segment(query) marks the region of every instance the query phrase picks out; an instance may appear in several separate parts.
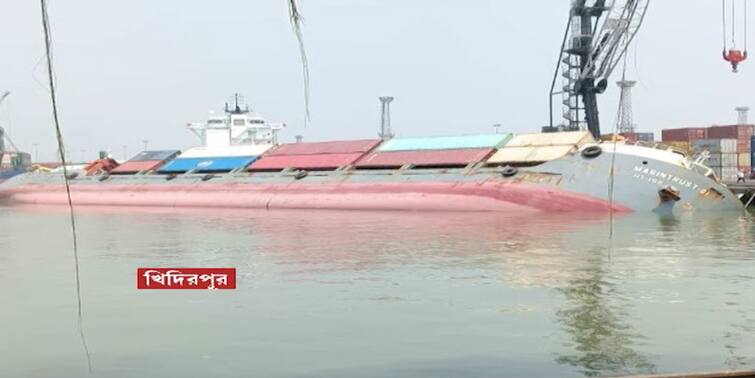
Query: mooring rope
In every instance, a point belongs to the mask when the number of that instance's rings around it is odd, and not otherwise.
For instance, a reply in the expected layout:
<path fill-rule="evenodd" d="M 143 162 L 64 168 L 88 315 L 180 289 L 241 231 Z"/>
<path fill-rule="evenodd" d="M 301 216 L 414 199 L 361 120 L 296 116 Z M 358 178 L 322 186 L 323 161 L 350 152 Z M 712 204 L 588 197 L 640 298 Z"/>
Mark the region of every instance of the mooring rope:
<path fill-rule="evenodd" d="M 67 197 L 71 228 L 73 240 L 73 252 L 75 271 L 75 276 L 77 303 L 77 321 L 79 334 L 86 357 L 88 369 L 90 374 L 92 373 L 92 367 L 91 358 L 83 328 L 83 318 L 81 289 L 80 268 L 78 252 L 78 245 L 75 215 L 72 200 L 63 138 L 60 126 L 56 94 L 52 54 L 52 41 L 46 0 L 40 0 L 45 46 L 45 51 L 47 63 L 47 69 L 51 102 L 58 149 L 63 169 L 64 180 Z"/>
<path fill-rule="evenodd" d="M 609 204 L 609 259 L 612 253 L 614 233 L 614 223 L 615 213 L 614 209 L 615 199 L 615 179 L 616 157 L 616 153 L 619 135 L 618 135 L 622 104 L 624 100 L 624 93 L 623 89 L 620 93 L 620 97 L 619 106 L 617 112 L 616 122 L 614 124 L 614 129 L 612 135 L 613 143 L 612 145 L 613 149 L 611 157 L 611 163 L 610 167 L 608 188 Z M 628 54 L 624 54 L 622 81 L 626 79 L 627 64 Z"/>
<path fill-rule="evenodd" d="M 304 125 L 307 126 L 310 120 L 310 77 L 307 57 L 302 30 L 303 18 L 300 12 L 297 0 L 288 0 L 289 14 L 289 20 L 296 36 L 301 60 L 304 85 L 303 92 L 304 90 L 305 114 Z"/>

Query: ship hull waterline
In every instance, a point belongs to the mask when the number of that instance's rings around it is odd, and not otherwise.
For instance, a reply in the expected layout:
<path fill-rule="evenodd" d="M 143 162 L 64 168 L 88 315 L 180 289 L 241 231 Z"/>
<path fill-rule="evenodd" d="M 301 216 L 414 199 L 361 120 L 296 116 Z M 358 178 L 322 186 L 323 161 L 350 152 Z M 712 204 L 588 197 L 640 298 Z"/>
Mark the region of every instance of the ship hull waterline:
<path fill-rule="evenodd" d="M 494 211 L 517 212 L 608 212 L 612 207 L 614 212 L 632 212 L 629 208 L 618 203 L 611 203 L 585 195 L 520 183 L 495 183 L 422 182 L 418 183 L 378 183 L 306 184 L 301 185 L 279 184 L 264 184 L 208 183 L 188 185 L 127 185 L 71 186 L 71 197 L 73 205 L 86 206 L 183 207 L 249 209 L 320 209 L 343 210 L 428 211 L 452 211 L 487 212 Z M 30 186 L 3 192 L 5 202 L 17 204 L 55 205 L 67 205 L 68 199 L 65 190 L 61 185 L 46 184 Z"/>

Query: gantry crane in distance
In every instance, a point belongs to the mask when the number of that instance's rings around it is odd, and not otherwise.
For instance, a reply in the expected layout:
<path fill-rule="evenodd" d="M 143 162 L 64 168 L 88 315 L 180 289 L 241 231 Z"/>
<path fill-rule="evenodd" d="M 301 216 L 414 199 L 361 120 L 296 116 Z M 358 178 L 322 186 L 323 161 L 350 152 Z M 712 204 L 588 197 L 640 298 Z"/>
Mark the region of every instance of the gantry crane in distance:
<path fill-rule="evenodd" d="M 597 96 L 606 90 L 610 76 L 626 54 L 627 50 L 643 23 L 650 0 L 573 0 L 558 60 L 551 87 L 549 103 L 550 107 L 550 129 L 555 130 L 553 110 L 555 97 L 560 96 L 563 107 L 561 129 L 572 130 L 587 129 L 597 138 L 601 136 Z M 561 87 L 558 84 L 559 73 L 561 77 Z"/>
<path fill-rule="evenodd" d="M 5 145 L 5 141 L 7 137 L 5 134 L 5 131 L 1 125 L 0 128 L 0 161 L 6 150 Z M 9 91 L 5 91 L 1 96 L 0 94 L 0 107 L 6 99 L 10 94 L 10 92 Z M 14 144 L 9 140 L 8 140 L 10 145 Z"/>
<path fill-rule="evenodd" d="M 5 132 L 4 128 L 0 124 L 0 160 L 5 152 L 20 152 L 20 151 L 10 138 Z M 5 91 L 0 97 L 0 107 L 7 98 L 12 93 L 9 91 Z M 6 141 L 11 148 L 9 151 L 5 145 Z"/>

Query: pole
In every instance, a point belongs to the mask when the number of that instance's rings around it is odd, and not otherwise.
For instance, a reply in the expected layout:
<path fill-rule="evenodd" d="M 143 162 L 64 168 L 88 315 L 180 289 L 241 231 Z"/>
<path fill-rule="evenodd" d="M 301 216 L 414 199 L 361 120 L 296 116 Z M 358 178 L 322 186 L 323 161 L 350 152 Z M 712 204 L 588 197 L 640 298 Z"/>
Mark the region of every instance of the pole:
<path fill-rule="evenodd" d="M 750 199 L 745 206 L 745 209 L 748 209 L 755 199 L 755 191 L 753 191 L 753 193 Z"/>

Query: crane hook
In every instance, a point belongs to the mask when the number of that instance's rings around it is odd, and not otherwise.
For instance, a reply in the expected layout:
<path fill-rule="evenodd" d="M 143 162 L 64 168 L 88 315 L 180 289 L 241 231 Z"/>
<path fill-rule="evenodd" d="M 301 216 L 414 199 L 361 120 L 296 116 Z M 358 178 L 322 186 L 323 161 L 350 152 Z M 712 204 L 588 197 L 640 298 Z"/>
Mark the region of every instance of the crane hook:
<path fill-rule="evenodd" d="M 727 48 L 727 32 L 728 32 L 726 15 L 727 11 L 726 4 L 726 0 L 722 0 L 723 50 L 722 56 L 724 60 L 730 63 L 732 68 L 732 72 L 737 73 L 739 64 L 745 61 L 748 57 L 747 46 L 747 24 L 748 20 L 747 13 L 747 0 L 742 0 L 743 4 L 744 38 L 744 50 L 737 49 L 737 41 L 736 30 L 737 26 L 735 21 L 737 14 L 735 3 L 738 0 L 732 0 L 731 9 L 731 33 L 732 43 L 731 48 Z"/>

